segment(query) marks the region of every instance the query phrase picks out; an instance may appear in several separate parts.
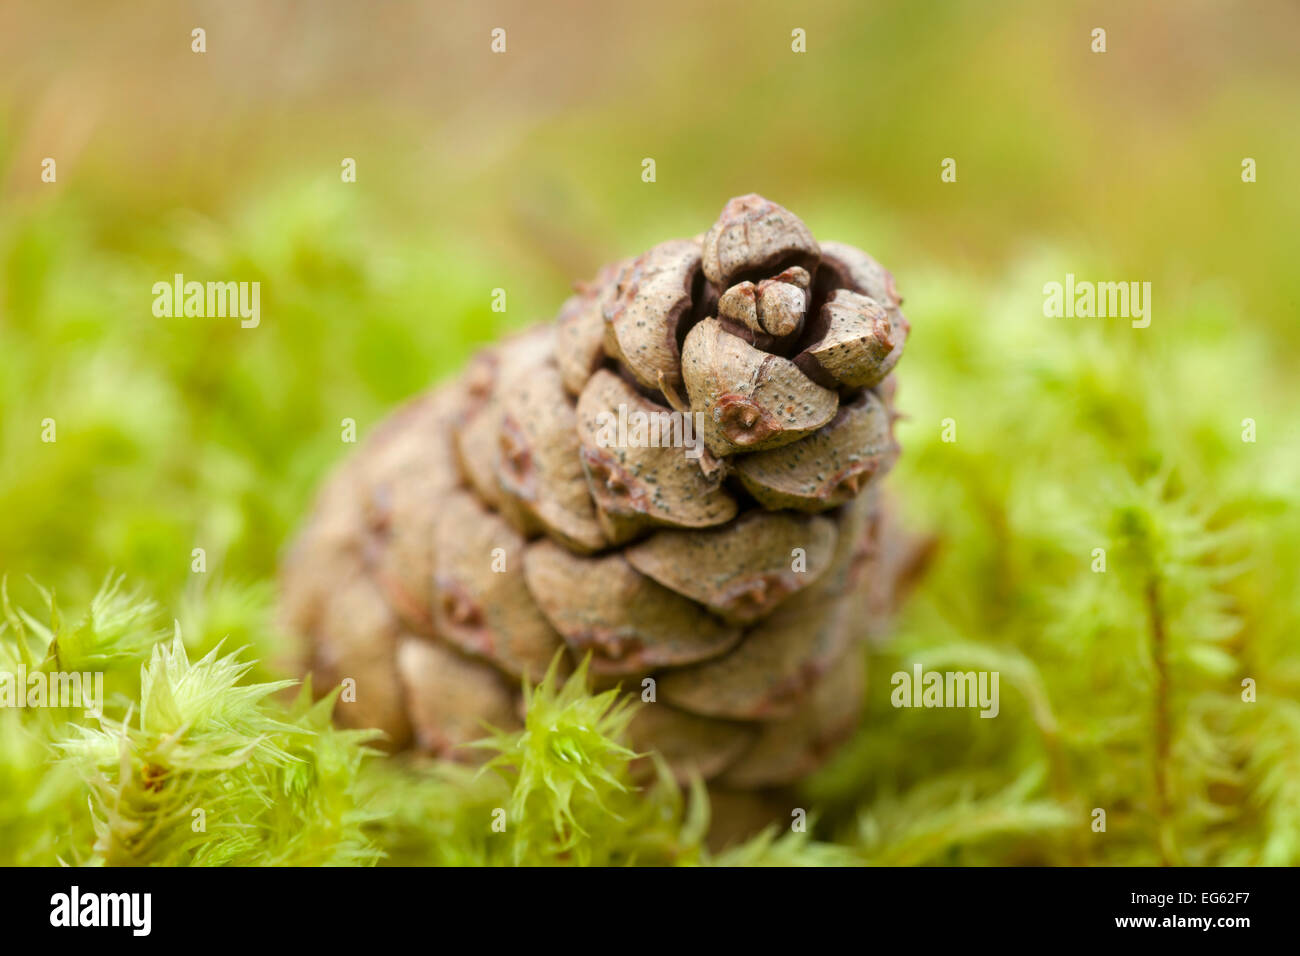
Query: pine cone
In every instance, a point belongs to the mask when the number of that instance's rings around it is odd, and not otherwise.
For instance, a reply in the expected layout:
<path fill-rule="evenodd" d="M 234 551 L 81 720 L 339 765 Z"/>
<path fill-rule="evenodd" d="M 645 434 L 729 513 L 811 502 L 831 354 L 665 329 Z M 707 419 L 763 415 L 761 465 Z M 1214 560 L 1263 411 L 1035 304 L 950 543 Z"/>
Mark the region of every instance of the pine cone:
<path fill-rule="evenodd" d="M 863 673 L 852 647 L 890 612 L 915 554 L 890 530 L 877 488 L 897 456 L 891 376 L 909 332 L 890 273 L 857 248 L 816 241 L 802 221 L 777 204 L 750 194 L 732 200 L 702 239 L 670 241 L 604 270 L 563 305 L 556 322 L 527 331 L 479 354 L 460 378 L 418 397 L 388 418 L 328 482 L 284 569 L 282 610 L 289 629 L 305 637 L 318 688 L 355 680 L 356 701 L 339 706 L 340 720 L 385 731 L 393 748 L 412 747 L 454 759 L 473 759 L 460 745 L 482 734 L 482 724 L 518 725 L 521 679 L 538 680 L 562 647 L 568 666 L 589 653 L 591 680 L 653 698 L 631 724 L 634 747 L 658 750 L 680 777 L 696 771 L 717 787 L 747 790 L 785 785 L 812 770 L 857 720 Z"/>

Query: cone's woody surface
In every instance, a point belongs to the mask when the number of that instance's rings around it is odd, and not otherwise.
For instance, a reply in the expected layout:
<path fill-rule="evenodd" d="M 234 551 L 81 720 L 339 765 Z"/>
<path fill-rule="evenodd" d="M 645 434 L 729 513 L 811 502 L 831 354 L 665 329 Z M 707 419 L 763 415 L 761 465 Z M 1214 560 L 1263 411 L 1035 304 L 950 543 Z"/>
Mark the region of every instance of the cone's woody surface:
<path fill-rule="evenodd" d="M 731 200 L 702 239 L 666 241 L 634 259 L 606 267 L 563 306 L 556 319 L 481 352 L 459 378 L 416 398 L 388 418 L 322 488 L 313 516 L 286 558 L 281 612 L 289 629 L 303 637 L 319 689 L 353 679 L 356 699 L 337 708 L 346 723 L 383 729 L 394 749 L 412 747 L 453 759 L 474 759 L 461 745 L 482 735 L 483 723 L 506 728 L 518 723 L 521 680 L 537 681 L 561 648 L 566 669 L 590 653 L 592 680 L 647 697 L 631 727 L 634 747 L 658 750 L 681 779 L 695 771 L 720 788 L 752 790 L 788 784 L 818 766 L 857 719 L 864 675 L 854 647 L 891 612 L 918 556 L 884 510 L 878 484 L 896 459 L 893 371 L 910 331 L 890 272 L 853 246 L 817 242 L 802 220 L 775 203 L 752 194 Z M 658 423 L 689 418 L 691 442 L 644 441 L 643 430 L 605 427 L 630 416 Z"/>

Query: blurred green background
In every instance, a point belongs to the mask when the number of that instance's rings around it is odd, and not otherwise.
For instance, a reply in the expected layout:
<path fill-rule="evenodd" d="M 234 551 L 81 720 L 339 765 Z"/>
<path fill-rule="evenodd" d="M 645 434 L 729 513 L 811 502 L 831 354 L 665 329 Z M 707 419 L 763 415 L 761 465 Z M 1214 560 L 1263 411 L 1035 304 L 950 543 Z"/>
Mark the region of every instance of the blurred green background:
<path fill-rule="evenodd" d="M 345 456 L 339 422 L 353 417 L 363 433 L 399 400 L 458 368 L 478 344 L 553 314 L 574 280 L 664 238 L 702 232 L 729 196 L 756 190 L 801 214 L 816 235 L 859 244 L 894 270 L 914 332 L 900 370 L 903 460 L 889 483 L 912 528 L 940 533 L 939 556 L 888 647 L 877 650 L 865 730 L 812 789 L 830 832 L 878 862 L 1300 862 L 1300 652 L 1296 651 L 1300 464 L 1300 270 L 1295 267 L 1300 200 L 1300 8 L 1288 2 L 702 4 L 211 2 L 10 2 L 0 7 L 0 562 L 16 592 L 28 575 L 75 601 L 87 598 L 111 568 L 147 590 L 203 647 L 226 635 L 275 657 L 267 616 L 277 558 L 329 465 Z M 1008 683 L 1000 719 L 891 710 L 886 674 L 912 660 L 1000 668 Z M 151 285 L 173 276 L 262 282 L 261 327 L 244 330 L 236 320 L 153 317 Z M 1152 323 L 1043 317 L 1042 286 L 1070 271 L 1082 279 L 1152 282 Z M 1092 807 L 1111 809 L 1109 835 L 1089 831 Z M 1106 575 L 1089 570 L 1097 546 L 1112 556 Z M 489 52 L 492 28 L 507 29 L 506 54 Z M 191 574 L 192 548 L 207 550 L 208 573 Z M 508 290 L 508 312 L 490 311 L 492 289 Z M 192 28 L 206 29 L 207 53 L 190 52 Z M 1259 701 L 1240 701 L 1242 679 L 1258 681 Z M 791 52 L 791 29 L 806 30 L 807 53 Z M 57 183 L 41 182 L 43 158 L 56 158 Z M 340 181 L 343 158 L 356 159 L 357 183 Z M 1241 181 L 1244 157 L 1257 161 L 1258 182 Z M 943 419 L 955 419 L 958 442 L 940 441 Z M 946 157 L 957 160 L 957 182 L 939 179 Z M 1091 52 L 1095 27 L 1106 29 L 1107 52 Z M 40 441 L 45 418 L 57 422 L 57 442 Z M 656 160 L 656 182 L 641 181 L 645 157 Z M 1151 647 L 1157 617 L 1170 643 Z"/>

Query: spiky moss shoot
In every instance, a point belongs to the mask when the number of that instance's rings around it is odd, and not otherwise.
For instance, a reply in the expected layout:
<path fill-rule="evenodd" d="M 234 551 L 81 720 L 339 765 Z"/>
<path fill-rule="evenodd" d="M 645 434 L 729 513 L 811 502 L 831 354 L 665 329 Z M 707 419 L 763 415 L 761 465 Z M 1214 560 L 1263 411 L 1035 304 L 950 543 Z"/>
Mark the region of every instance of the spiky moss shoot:
<path fill-rule="evenodd" d="M 286 683 L 254 684 L 249 677 L 254 664 L 214 650 L 192 664 L 177 632 L 161 644 L 155 603 L 125 589 L 121 578 L 108 577 L 81 616 L 65 616 L 51 591 L 32 585 L 44 607 L 42 616 L 11 602 L 7 585 L 0 585 L 0 672 L 21 666 L 30 674 L 94 673 L 103 677 L 103 692 L 80 706 L 42 706 L 0 710 L 0 862 L 41 864 L 180 864 L 372 861 L 380 854 L 359 838 L 362 813 L 351 792 L 369 735 L 339 733 L 329 722 L 332 699 L 312 706 L 309 693 L 289 708 L 271 698 Z M 261 627 L 248 612 L 241 631 Z"/>
<path fill-rule="evenodd" d="M 692 796 L 693 817 L 684 829 L 678 825 L 683 815 L 683 799 L 666 768 L 657 760 L 655 779 L 642 790 L 631 779 L 631 762 L 640 756 L 623 743 L 637 704 L 616 688 L 592 695 L 587 689 L 588 655 L 562 684 L 558 675 L 561 656 L 557 654 L 542 681 L 533 688 L 524 682 L 525 721 L 522 731 L 497 732 L 473 745 L 497 752 L 483 768 L 498 771 L 512 787 L 504 827 L 516 829 L 512 842 L 514 863 L 568 860 L 578 864 L 636 862 L 638 854 L 648 854 L 663 862 L 679 862 L 682 852 L 697 853 L 707 817 L 707 805 L 698 791 Z"/>
<path fill-rule="evenodd" d="M 361 826 L 370 819 L 352 794 L 356 775 L 373 734 L 335 730 L 330 722 L 333 694 L 313 705 L 308 687 L 289 708 L 278 704 L 272 696 L 295 682 L 242 683 L 254 665 L 216 648 L 192 663 L 177 626 L 172 641 L 157 643 L 140 672 L 139 702 L 130 704 L 120 720 L 98 713 L 87 723 L 74 723 L 55 748 L 80 767 L 90 792 L 94 846 L 70 848 L 78 861 L 111 865 L 234 865 L 372 863 L 382 855 L 363 837 Z"/>

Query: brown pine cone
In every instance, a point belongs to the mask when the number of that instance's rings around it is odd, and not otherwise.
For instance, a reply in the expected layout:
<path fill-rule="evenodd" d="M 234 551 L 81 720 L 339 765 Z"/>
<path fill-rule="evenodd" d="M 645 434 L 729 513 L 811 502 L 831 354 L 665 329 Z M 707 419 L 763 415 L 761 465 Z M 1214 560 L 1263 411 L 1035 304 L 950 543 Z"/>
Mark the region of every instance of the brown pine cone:
<path fill-rule="evenodd" d="M 855 644 L 886 619 L 916 556 L 885 519 L 877 488 L 900 451 L 893 436 L 893 371 L 909 332 L 890 273 L 857 248 L 816 241 L 802 221 L 777 204 L 750 194 L 732 200 L 702 239 L 670 241 L 603 271 L 563 305 L 556 321 L 516 336 L 478 354 L 461 377 L 416 398 L 389 417 L 330 479 L 284 567 L 282 608 L 289 630 L 305 637 L 318 689 L 353 679 L 356 699 L 337 708 L 346 724 L 382 728 L 395 748 L 412 747 L 454 759 L 473 759 L 460 745 L 482 734 L 481 725 L 517 726 L 521 679 L 539 680 L 560 647 L 571 662 L 589 653 L 592 680 L 651 698 L 632 723 L 633 746 L 658 750 L 683 779 L 693 769 L 723 789 L 751 790 L 788 784 L 816 767 L 857 720 L 863 675 Z"/>

